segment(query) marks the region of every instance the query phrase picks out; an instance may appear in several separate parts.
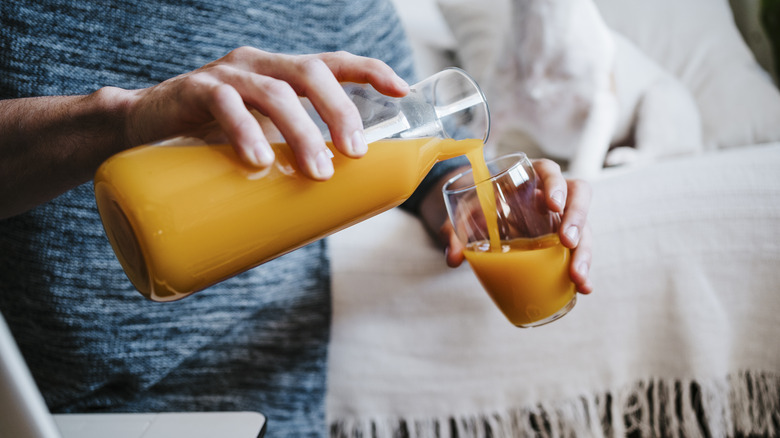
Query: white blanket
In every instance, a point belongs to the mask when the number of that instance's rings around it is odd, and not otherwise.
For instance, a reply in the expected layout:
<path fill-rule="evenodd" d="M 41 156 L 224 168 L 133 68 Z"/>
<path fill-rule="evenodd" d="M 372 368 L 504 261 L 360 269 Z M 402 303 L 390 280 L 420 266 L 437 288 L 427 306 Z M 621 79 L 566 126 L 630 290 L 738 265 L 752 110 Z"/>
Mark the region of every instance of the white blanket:
<path fill-rule="evenodd" d="M 396 209 L 334 235 L 330 240 L 333 275 L 334 314 L 329 363 L 328 418 L 333 436 L 450 436 L 455 429 L 458 437 L 567 436 L 621 436 L 634 430 L 662 436 L 728 436 L 736 431 L 775 434 L 780 415 L 780 144 L 772 144 L 671 161 L 608 176 L 593 183 L 594 195 L 590 217 L 595 239 L 592 275 L 596 292 L 580 298 L 573 312 L 556 322 L 533 330 L 511 326 L 488 298 L 467 265 L 454 270 L 446 268 L 443 257 L 416 219 Z"/>

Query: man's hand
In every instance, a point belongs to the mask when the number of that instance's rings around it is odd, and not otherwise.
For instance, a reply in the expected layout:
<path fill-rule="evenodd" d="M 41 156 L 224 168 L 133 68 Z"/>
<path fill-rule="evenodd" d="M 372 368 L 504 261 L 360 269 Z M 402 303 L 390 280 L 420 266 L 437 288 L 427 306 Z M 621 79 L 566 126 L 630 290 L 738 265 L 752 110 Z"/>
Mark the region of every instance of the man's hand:
<path fill-rule="evenodd" d="M 299 97 L 307 97 L 329 128 L 335 148 L 345 155 L 356 158 L 366 154 L 367 148 L 360 115 L 341 87 L 340 82 L 369 83 L 382 93 L 399 98 L 409 92 L 409 86 L 381 61 L 341 52 L 306 55 L 276 54 L 242 46 L 224 57 L 192 72 L 176 77 L 150 88 L 134 91 L 127 124 L 129 144 L 140 144 L 195 128 L 213 120 L 217 121 L 241 158 L 249 164 L 260 168 L 270 166 L 274 160 L 274 154 L 263 131 L 249 110 L 254 109 L 270 119 L 280 132 L 296 156 L 301 169 L 311 178 L 322 180 L 330 178 L 334 170 L 322 135 L 301 104 Z"/>
<path fill-rule="evenodd" d="M 173 136 L 185 134 L 212 122 L 218 123 L 242 160 L 261 169 L 274 163 L 274 153 L 263 130 L 251 111 L 255 110 L 265 116 L 282 135 L 296 156 L 299 166 L 307 176 L 319 180 L 329 179 L 334 171 L 322 134 L 303 107 L 299 97 L 307 97 L 329 128 L 335 148 L 349 157 L 361 157 L 367 150 L 360 116 L 339 82 L 369 83 L 380 92 L 397 98 L 408 93 L 410 87 L 383 62 L 342 52 L 302 55 L 273 54 L 244 46 L 207 65 L 145 89 L 131 90 L 105 87 L 85 96 L 58 96 L 0 100 L 0 190 L 4 195 L 0 201 L 0 219 L 21 213 L 91 179 L 99 165 L 112 155 L 128 148 Z"/>
<path fill-rule="evenodd" d="M 586 219 L 591 199 L 591 188 L 586 182 L 578 180 L 567 180 L 563 176 L 559 165 L 552 161 L 544 159 L 532 160 L 549 209 L 561 214 L 560 239 L 565 247 L 572 249 L 572 259 L 570 267 L 570 276 L 580 293 L 589 294 L 593 289 L 589 276 L 592 255 L 591 250 L 592 235 Z M 447 264 L 452 267 L 457 267 L 465 260 L 464 251 L 465 247 L 456 234 L 452 224 L 447 217 L 440 188 L 447 180 L 464 169 L 460 169 L 449 174 L 443 178 L 437 190 L 433 189 L 426 195 L 421 206 L 421 215 L 429 230 L 437 234 L 445 248 L 445 256 Z"/>

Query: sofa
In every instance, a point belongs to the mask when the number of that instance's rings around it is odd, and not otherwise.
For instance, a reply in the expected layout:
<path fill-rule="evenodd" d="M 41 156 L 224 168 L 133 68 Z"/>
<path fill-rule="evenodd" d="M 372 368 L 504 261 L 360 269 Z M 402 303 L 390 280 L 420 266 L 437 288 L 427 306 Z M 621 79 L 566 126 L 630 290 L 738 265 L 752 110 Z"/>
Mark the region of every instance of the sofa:
<path fill-rule="evenodd" d="M 589 182 L 594 190 L 589 219 L 594 237 L 592 276 L 596 292 L 579 298 L 573 311 L 555 323 L 532 329 L 511 326 L 486 295 L 467 264 L 455 269 L 446 267 L 442 252 L 417 219 L 400 210 L 391 210 L 328 238 L 333 274 L 333 317 L 329 363 L 327 410 L 332 436 L 414 437 L 625 436 L 723 437 L 780 435 L 780 93 L 773 78 L 771 47 L 757 26 L 758 1 L 694 0 L 595 0 L 606 22 L 687 87 L 700 109 L 705 152 L 606 170 Z M 460 16 L 452 6 L 465 0 L 397 0 L 397 6 L 413 44 L 421 77 L 453 63 L 469 70 L 469 60 L 491 49 L 474 43 L 480 36 L 476 22 L 502 13 L 510 0 L 478 2 L 484 10 Z"/>

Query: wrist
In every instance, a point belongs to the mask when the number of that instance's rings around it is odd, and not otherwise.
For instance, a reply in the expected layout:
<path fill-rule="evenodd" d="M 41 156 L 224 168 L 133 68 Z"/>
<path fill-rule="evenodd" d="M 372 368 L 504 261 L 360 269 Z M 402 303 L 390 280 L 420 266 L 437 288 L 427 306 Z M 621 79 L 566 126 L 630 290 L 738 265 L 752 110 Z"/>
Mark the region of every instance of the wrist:
<path fill-rule="evenodd" d="M 8 217 L 31 208 L 91 179 L 99 165 L 109 157 L 129 146 L 124 128 L 130 101 L 125 91 L 114 88 L 105 88 L 88 95 L 78 96 L 53 96 L 0 100 L 0 188 L 8 195 L 0 203 L 0 217 Z"/>
<path fill-rule="evenodd" d="M 109 156 L 135 145 L 129 130 L 129 117 L 135 97 L 135 92 L 115 87 L 103 87 L 85 97 L 88 108 L 96 117 L 96 123 L 100 125 L 100 130 L 106 146 L 105 153 Z"/>

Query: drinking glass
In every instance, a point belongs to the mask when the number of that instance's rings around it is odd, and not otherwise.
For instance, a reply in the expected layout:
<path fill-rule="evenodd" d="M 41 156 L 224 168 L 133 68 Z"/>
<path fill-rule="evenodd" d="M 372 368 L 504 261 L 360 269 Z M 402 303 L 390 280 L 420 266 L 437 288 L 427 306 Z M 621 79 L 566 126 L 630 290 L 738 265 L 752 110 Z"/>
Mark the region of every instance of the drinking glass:
<path fill-rule="evenodd" d="M 442 189 L 448 213 L 458 237 L 465 246 L 465 256 L 487 293 L 512 324 L 524 328 L 535 327 L 560 319 L 576 305 L 576 288 L 569 276 L 570 250 L 561 244 L 558 234 L 560 215 L 548 209 L 532 165 L 525 154 L 517 153 L 500 157 L 488 162 L 484 178 L 474 177 L 481 169 L 477 166 L 450 179 Z"/>

